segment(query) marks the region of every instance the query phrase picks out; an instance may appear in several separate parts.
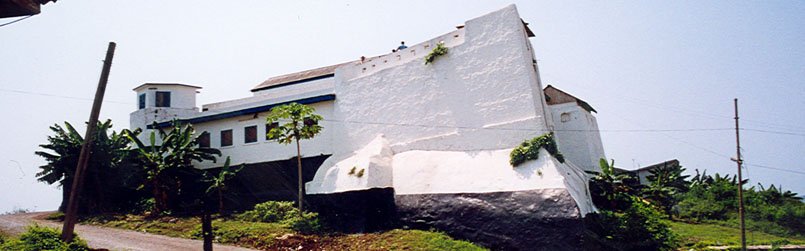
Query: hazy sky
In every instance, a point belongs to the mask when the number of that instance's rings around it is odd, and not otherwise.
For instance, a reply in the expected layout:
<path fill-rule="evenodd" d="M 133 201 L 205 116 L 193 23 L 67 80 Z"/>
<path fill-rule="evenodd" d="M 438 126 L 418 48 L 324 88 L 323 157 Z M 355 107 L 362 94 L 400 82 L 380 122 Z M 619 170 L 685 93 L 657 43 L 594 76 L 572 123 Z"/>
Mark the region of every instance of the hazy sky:
<path fill-rule="evenodd" d="M 33 154 L 52 132 L 47 127 L 67 120 L 77 126 L 87 120 L 108 41 L 118 42 L 101 119 L 112 118 L 117 130 L 128 127 L 128 114 L 136 109 L 134 87 L 145 82 L 180 82 L 204 87 L 198 97 L 199 104 L 250 96 L 249 89 L 272 76 L 388 53 L 403 40 L 412 45 L 451 31 L 462 22 L 506 6 L 510 1 L 299 1 L 284 3 L 265 1 L 161 1 L 65 0 L 43 6 L 42 14 L 0 28 L 0 128 L 0 213 L 16 208 L 43 210 L 55 209 L 61 200 L 58 188 L 34 181 L 34 175 L 45 161 Z M 735 173 L 736 165 L 728 159 L 735 154 L 733 98 L 739 98 L 742 123 L 741 139 L 750 183 L 778 184 L 801 194 L 805 193 L 805 45 L 805 1 L 639 1 L 548 2 L 532 1 L 513 2 L 536 35 L 532 40 L 544 84 L 551 84 L 589 102 L 596 110 L 606 154 L 619 166 L 630 169 L 676 158 L 688 169 L 707 169 L 709 173 Z M 5 17 L 0 24 L 17 19 Z"/>

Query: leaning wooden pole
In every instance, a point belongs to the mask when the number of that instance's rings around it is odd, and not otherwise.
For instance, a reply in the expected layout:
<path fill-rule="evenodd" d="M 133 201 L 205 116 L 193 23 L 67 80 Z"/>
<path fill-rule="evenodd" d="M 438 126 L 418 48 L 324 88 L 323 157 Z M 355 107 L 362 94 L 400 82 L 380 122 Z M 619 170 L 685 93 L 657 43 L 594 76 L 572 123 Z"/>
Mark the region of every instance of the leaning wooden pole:
<path fill-rule="evenodd" d="M 78 209 L 78 201 L 80 197 L 80 191 L 83 185 L 85 178 L 85 174 L 90 156 L 92 146 L 96 132 L 99 115 L 108 79 L 111 66 L 116 45 L 113 41 L 109 43 L 100 78 L 97 88 L 87 128 L 73 180 L 67 206 L 62 230 L 61 239 L 65 242 L 72 242 L 74 235 L 74 228 L 77 221 Z"/>
<path fill-rule="evenodd" d="M 736 161 L 738 169 L 737 175 L 738 181 L 739 208 L 739 212 L 741 233 L 741 238 L 742 250 L 746 251 L 745 219 L 745 216 L 742 186 L 742 160 L 740 147 L 739 130 L 738 102 L 738 100 L 736 97 L 734 100 L 735 122 L 736 144 Z"/>

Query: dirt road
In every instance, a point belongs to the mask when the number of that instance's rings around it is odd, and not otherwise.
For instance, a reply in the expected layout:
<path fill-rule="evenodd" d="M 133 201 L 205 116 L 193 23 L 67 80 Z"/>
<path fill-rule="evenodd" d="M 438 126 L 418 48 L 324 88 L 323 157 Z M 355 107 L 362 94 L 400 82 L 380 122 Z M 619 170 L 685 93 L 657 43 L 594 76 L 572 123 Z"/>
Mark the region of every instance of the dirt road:
<path fill-rule="evenodd" d="M 202 250 L 202 241 L 170 237 L 133 231 L 86 225 L 77 225 L 75 230 L 82 239 L 86 240 L 90 247 L 97 248 L 103 248 L 113 250 Z M 53 212 L 37 212 L 35 213 L 29 213 L 6 215 L 0 215 L 0 230 L 13 234 L 17 234 L 24 231 L 26 226 L 34 223 L 44 226 L 61 228 L 61 224 L 56 222 L 40 220 L 45 216 Z M 251 249 L 216 244 L 213 250 L 238 251 L 246 251 Z"/>

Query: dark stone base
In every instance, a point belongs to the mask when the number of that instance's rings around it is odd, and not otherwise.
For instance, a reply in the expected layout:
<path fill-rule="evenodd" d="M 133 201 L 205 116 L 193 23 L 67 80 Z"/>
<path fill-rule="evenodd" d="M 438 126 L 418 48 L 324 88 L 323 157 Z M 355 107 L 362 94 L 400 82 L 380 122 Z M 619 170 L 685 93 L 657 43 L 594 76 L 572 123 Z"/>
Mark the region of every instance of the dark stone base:
<path fill-rule="evenodd" d="M 581 250 L 584 227 L 576 203 L 565 189 L 542 189 L 526 191 L 483 193 L 447 194 L 396 195 L 395 200 L 400 223 L 404 226 L 419 229 L 436 229 L 458 239 L 463 239 L 496 250 Z"/>
<path fill-rule="evenodd" d="M 309 209 L 318 213 L 329 228 L 346 233 L 370 232 L 388 229 L 392 228 L 396 226 L 396 208 L 394 202 L 394 192 L 393 188 L 374 188 L 369 190 L 354 191 L 331 194 L 314 194 L 306 196 L 306 204 L 310 205 Z"/>

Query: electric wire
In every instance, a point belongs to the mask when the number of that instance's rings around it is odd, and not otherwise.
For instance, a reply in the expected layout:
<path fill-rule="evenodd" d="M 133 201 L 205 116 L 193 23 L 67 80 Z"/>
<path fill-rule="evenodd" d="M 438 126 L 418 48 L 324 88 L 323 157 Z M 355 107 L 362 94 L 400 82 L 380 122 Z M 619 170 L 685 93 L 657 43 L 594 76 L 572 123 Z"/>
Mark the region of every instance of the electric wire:
<path fill-rule="evenodd" d="M 1 27 L 8 25 L 24 20 L 33 16 L 34 15 L 29 15 L 24 17 L 2 24 L 0 24 L 0 28 Z"/>
<path fill-rule="evenodd" d="M 85 98 L 70 96 L 58 95 L 46 93 L 18 90 L 0 88 L 0 92 L 15 93 L 19 94 L 34 95 L 40 96 L 51 97 L 70 99 L 76 100 L 87 101 L 93 101 L 93 99 L 89 98 Z M 119 104 L 132 105 L 135 103 L 118 101 L 109 100 L 105 100 L 102 102 L 107 103 L 112 103 Z"/>

